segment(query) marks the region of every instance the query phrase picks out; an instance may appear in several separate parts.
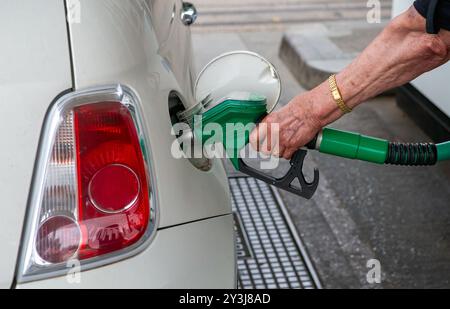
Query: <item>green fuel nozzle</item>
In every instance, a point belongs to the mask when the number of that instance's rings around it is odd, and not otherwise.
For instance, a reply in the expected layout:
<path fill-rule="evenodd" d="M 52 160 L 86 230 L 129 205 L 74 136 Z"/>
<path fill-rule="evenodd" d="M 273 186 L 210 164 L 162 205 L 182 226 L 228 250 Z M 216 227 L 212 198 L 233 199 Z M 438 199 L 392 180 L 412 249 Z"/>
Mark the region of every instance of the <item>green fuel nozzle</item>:
<path fill-rule="evenodd" d="M 280 178 L 275 178 L 246 164 L 240 157 L 240 152 L 249 142 L 249 136 L 254 127 L 267 115 L 267 103 L 264 97 L 252 94 L 240 95 L 223 100 L 202 113 L 199 121 L 194 120 L 194 135 L 197 140 L 201 140 L 203 146 L 219 142 L 222 143 L 228 157 L 236 170 L 282 189 L 306 198 L 311 198 L 317 189 L 319 181 L 319 171 L 315 170 L 314 179 L 311 183 L 306 180 L 302 170 L 305 157 L 307 153 L 307 149 L 299 149 L 294 155 L 290 162 L 291 168 L 285 176 Z M 307 147 L 330 155 L 380 164 L 388 164 L 410 166 L 422 166 L 433 165 L 440 161 L 450 160 L 450 142 L 440 144 L 424 143 L 411 144 L 407 143 L 392 143 L 386 140 L 325 127 Z M 294 180 L 298 180 L 301 188 L 293 185 Z"/>
<path fill-rule="evenodd" d="M 222 143 L 226 152 L 227 156 L 236 170 L 242 173 L 258 179 L 271 185 L 303 197 L 309 199 L 313 196 L 317 189 L 319 182 L 319 174 L 318 170 L 314 170 L 314 178 L 313 182 L 308 182 L 305 178 L 302 168 L 307 151 L 302 149 L 296 152 L 290 163 L 291 167 L 288 173 L 284 177 L 278 178 L 273 177 L 262 171 L 254 168 L 246 164 L 240 156 L 240 152 L 249 142 L 249 138 L 250 134 L 258 123 L 267 115 L 267 105 L 266 98 L 252 94 L 245 96 L 234 96 L 219 103 L 203 112 L 198 120 L 194 118 L 194 136 L 197 140 L 201 140 L 203 146 L 211 144 Z M 292 185 L 295 179 L 299 181 L 300 187 Z"/>
<path fill-rule="evenodd" d="M 222 143 L 228 156 L 236 170 L 239 170 L 239 152 L 249 143 L 249 135 L 254 128 L 254 124 L 260 122 L 267 112 L 266 99 L 260 96 L 249 94 L 248 98 L 235 98 L 227 99 L 203 113 L 198 121 L 194 120 L 194 133 L 197 139 L 202 141 L 203 146 L 218 142 Z"/>

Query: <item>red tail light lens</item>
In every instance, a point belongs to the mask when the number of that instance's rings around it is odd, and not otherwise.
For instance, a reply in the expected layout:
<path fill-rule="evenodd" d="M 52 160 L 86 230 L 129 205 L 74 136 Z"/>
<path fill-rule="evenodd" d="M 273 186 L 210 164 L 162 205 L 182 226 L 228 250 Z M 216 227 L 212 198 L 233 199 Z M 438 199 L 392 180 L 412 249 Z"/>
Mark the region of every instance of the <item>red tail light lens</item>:
<path fill-rule="evenodd" d="M 130 167 L 119 164 L 109 164 L 100 170 L 93 176 L 90 179 L 88 189 L 89 198 L 88 202 L 92 203 L 97 209 L 104 213 L 118 213 L 126 211 L 128 208 L 136 206 L 140 193 L 140 178 Z M 111 194 L 111 192 L 116 192 L 116 194 Z"/>
<path fill-rule="evenodd" d="M 29 241 L 24 258 L 23 277 L 31 276 L 50 271 L 61 271 L 69 260 L 77 259 L 85 265 L 95 260 L 96 265 L 103 257 L 109 261 L 120 258 L 121 254 L 134 250 L 153 234 L 155 225 L 155 207 L 152 203 L 152 197 L 147 144 L 143 128 L 140 109 L 136 98 L 130 90 L 119 86 L 98 91 L 88 91 L 72 94 L 61 99 L 49 115 L 47 131 L 48 135 L 44 135 L 44 144 L 48 144 L 46 159 L 38 167 L 36 179 L 37 187 L 33 192 L 31 208 L 35 211 L 30 218 Z"/>
<path fill-rule="evenodd" d="M 96 256 L 122 249 L 139 240 L 145 231 L 149 220 L 149 198 L 145 164 L 143 157 L 139 139 L 131 114 L 127 107 L 117 102 L 105 102 L 77 107 L 74 114 L 77 151 L 79 194 L 79 220 L 83 236 L 83 243 L 78 256 L 82 259 Z"/>

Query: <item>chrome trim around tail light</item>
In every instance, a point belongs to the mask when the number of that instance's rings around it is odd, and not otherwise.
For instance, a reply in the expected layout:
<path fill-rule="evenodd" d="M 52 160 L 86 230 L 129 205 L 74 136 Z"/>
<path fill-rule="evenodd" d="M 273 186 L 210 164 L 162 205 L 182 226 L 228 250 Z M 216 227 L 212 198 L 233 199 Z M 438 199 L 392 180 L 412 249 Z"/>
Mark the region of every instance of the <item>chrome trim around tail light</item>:
<path fill-rule="evenodd" d="M 133 90 L 123 85 L 118 84 L 97 87 L 69 93 L 56 100 L 47 114 L 41 136 L 40 144 L 29 199 L 18 266 L 17 281 L 21 283 L 59 276 L 67 275 L 72 269 L 68 263 L 50 264 L 38 258 L 35 246 L 35 236 L 41 223 L 39 219 L 41 214 L 41 210 L 48 163 L 52 155 L 52 151 L 56 135 L 65 115 L 76 107 L 96 103 L 108 101 L 120 102 L 129 110 L 136 127 L 146 168 L 150 207 L 149 223 L 146 231 L 140 240 L 125 249 L 97 257 L 79 261 L 81 271 L 95 268 L 131 257 L 146 249 L 154 239 L 156 233 L 159 220 L 158 202 L 155 178 L 153 172 L 153 165 L 149 140 L 141 102 Z"/>

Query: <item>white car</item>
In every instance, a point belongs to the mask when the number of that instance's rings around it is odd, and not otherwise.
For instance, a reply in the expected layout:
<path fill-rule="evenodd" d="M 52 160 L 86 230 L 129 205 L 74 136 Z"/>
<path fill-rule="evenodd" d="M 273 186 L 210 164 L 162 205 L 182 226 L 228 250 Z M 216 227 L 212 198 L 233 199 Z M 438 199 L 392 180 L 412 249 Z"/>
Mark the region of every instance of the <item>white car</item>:
<path fill-rule="evenodd" d="M 234 288 L 236 284 L 236 266 L 233 222 L 227 178 L 220 161 L 200 162 L 174 158 L 170 151 L 175 138 L 170 130 L 178 112 L 194 106 L 193 84 L 195 79 L 192 62 L 190 34 L 188 25 L 192 20 L 193 8 L 177 0 L 53 0 L 27 1 L 3 0 L 0 5 L 0 35 L 3 39 L 0 54 L 0 104 L 1 108 L 0 137 L 0 195 L 3 201 L 0 205 L 0 288 Z"/>

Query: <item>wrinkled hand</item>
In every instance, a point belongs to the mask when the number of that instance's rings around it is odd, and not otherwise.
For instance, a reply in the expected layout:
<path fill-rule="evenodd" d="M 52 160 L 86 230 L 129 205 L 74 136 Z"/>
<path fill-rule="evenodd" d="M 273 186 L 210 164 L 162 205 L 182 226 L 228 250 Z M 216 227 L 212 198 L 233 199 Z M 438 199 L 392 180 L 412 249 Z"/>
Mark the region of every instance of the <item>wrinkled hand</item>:
<path fill-rule="evenodd" d="M 255 149 L 265 154 L 290 159 L 295 152 L 315 138 L 316 134 L 320 131 L 322 127 L 321 123 L 315 115 L 313 108 L 314 106 L 313 99 L 310 93 L 306 93 L 295 98 L 287 105 L 278 111 L 273 112 L 264 119 L 251 134 L 250 139 L 251 146 Z"/>

